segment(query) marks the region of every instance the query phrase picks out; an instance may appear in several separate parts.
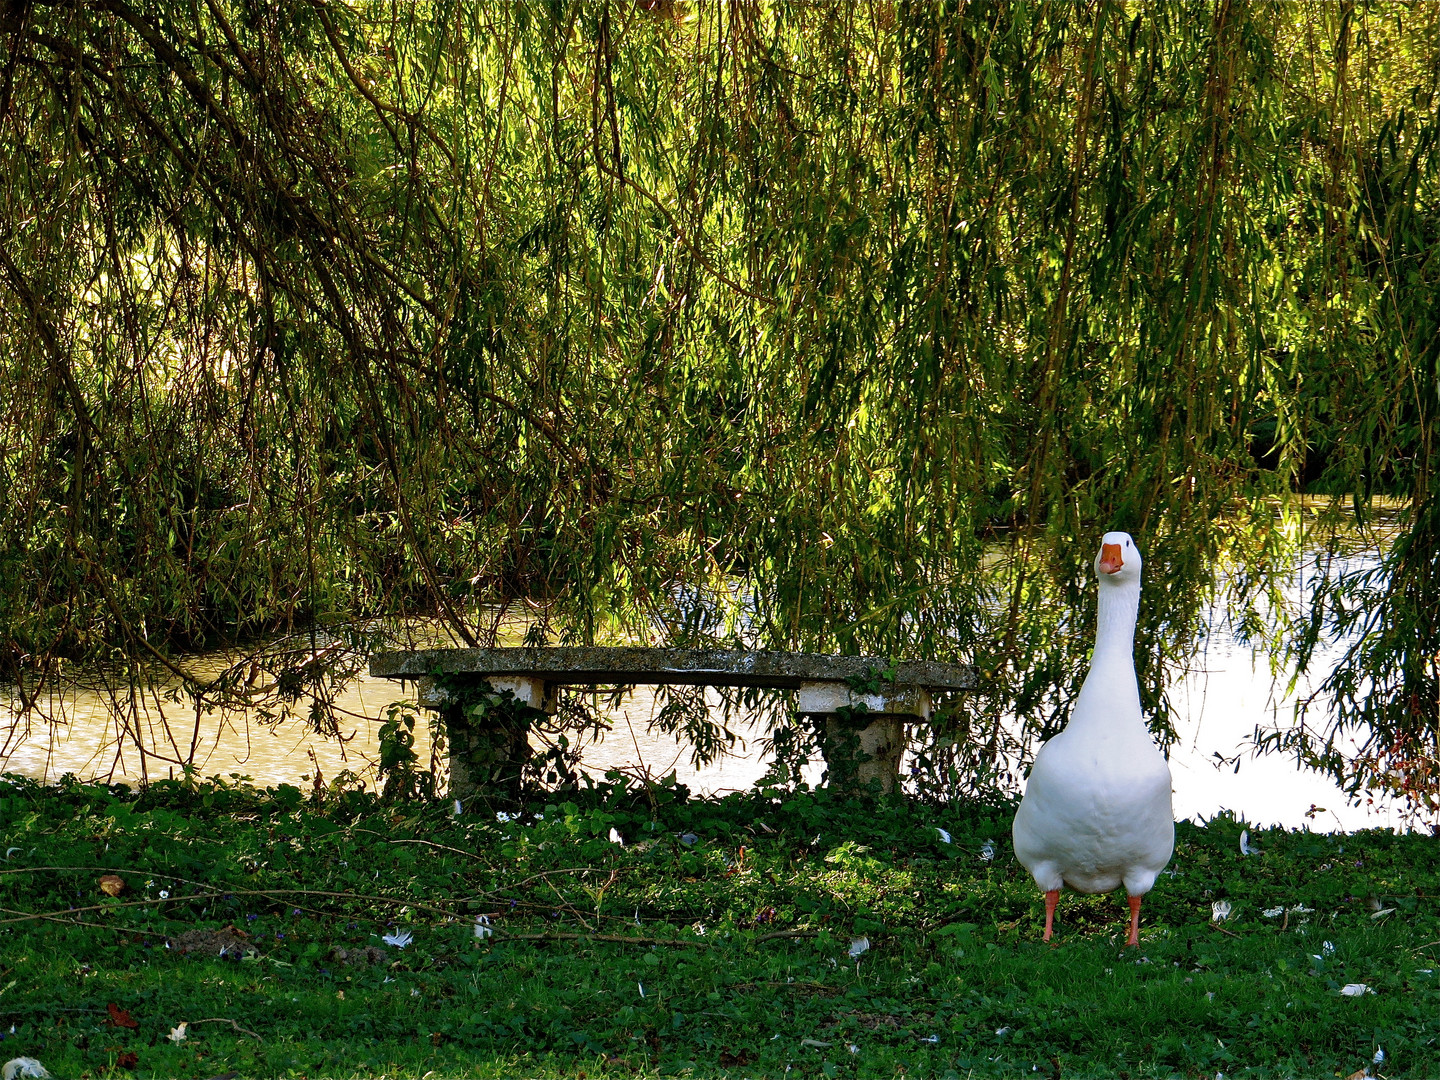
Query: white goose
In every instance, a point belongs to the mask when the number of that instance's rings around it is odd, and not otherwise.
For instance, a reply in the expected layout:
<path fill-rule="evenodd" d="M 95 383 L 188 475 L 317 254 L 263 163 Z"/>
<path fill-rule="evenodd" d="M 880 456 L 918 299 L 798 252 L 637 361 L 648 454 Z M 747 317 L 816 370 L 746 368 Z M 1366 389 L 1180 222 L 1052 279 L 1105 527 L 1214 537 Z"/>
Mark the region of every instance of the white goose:
<path fill-rule="evenodd" d="M 1133 656 L 1133 640 L 1138 609 L 1142 560 L 1132 538 L 1126 532 L 1106 532 L 1094 567 L 1099 580 L 1097 635 L 1090 668 L 1066 728 L 1044 745 L 1037 755 L 1013 827 L 1014 851 L 1046 896 L 1045 942 L 1050 940 L 1061 885 L 1085 893 L 1107 892 L 1123 884 L 1129 895 L 1130 919 L 1127 945 L 1138 945 L 1139 913 L 1142 899 L 1172 856 L 1174 841 L 1171 776 L 1166 760 L 1154 744 L 1142 716 Z"/>

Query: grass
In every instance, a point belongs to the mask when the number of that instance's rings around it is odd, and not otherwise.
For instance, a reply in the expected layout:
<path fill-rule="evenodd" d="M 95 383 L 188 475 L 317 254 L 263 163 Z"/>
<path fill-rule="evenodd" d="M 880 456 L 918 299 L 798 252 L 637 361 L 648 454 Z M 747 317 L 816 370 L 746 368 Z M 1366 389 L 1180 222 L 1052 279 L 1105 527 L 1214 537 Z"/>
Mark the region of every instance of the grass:
<path fill-rule="evenodd" d="M 152 1076 L 624 1077 L 1267 1076 L 1351 1076 L 1384 1050 L 1379 1076 L 1440 1076 L 1439 850 L 1433 838 L 1376 832 L 1344 836 L 1251 830 L 1260 854 L 1241 856 L 1237 821 L 1179 826 L 1176 860 L 1145 903 L 1140 950 L 1123 950 L 1124 897 L 1061 897 L 1058 948 L 1041 945 L 1042 897 L 1009 852 L 1007 808 L 867 805 L 804 791 L 691 802 L 667 788 L 656 805 L 617 785 L 601 785 L 526 821 L 450 815 L 449 804 L 386 806 L 359 792 L 316 804 L 292 789 L 156 784 L 143 796 L 74 782 L 50 789 L 14 778 L 0 790 L 0 828 L 8 855 L 0 873 L 0 1059 L 35 1056 L 57 1077 Z M 229 925 L 232 950 L 223 958 L 178 947 Z M 352 962 L 367 945 L 386 949 L 377 963 Z M 113 898 L 98 883 L 109 872 L 126 886 Z M 1231 918 L 1212 923 L 1213 901 L 1230 902 Z M 1374 993 L 1342 997 L 1346 983 L 1365 983 Z M 412 935 L 404 949 L 381 942 L 402 930 Z M 476 937 L 476 915 L 488 917 L 493 936 Z"/>

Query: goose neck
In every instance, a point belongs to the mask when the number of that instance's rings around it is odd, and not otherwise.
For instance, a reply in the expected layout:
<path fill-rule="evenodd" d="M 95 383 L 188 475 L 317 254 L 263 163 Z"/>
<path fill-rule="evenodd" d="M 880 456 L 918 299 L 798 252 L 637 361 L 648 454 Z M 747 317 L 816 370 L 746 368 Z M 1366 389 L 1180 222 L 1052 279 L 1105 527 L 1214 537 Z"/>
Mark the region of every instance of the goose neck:
<path fill-rule="evenodd" d="M 1083 732 L 1108 732 L 1126 731 L 1149 738 L 1144 729 L 1133 651 L 1140 587 L 1137 580 L 1123 583 L 1102 580 L 1099 591 L 1096 638 L 1090 668 L 1071 716 L 1070 727 Z"/>
<path fill-rule="evenodd" d="M 1133 649 L 1140 591 L 1139 581 L 1113 585 L 1102 583 L 1098 598 L 1096 638 L 1092 664 L 1097 665 L 1103 660 L 1120 659 L 1133 670 Z"/>
<path fill-rule="evenodd" d="M 1126 582 L 1124 586 L 1104 583 L 1100 587 L 1100 603 L 1094 630 L 1094 653 L 1090 662 L 1090 672 L 1110 682 L 1117 681 L 1131 685 L 1135 684 L 1135 620 L 1140 608 L 1140 582 Z"/>

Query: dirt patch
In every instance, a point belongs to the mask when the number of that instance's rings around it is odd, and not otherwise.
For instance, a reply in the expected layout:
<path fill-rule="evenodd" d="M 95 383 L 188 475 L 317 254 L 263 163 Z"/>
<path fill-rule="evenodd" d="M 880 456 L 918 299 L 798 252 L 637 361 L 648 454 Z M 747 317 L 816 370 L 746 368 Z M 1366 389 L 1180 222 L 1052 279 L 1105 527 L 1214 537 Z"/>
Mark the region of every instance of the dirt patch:
<path fill-rule="evenodd" d="M 382 964 L 388 962 L 388 954 L 385 949 L 374 946 L 366 946 L 353 948 L 335 947 L 330 954 L 332 960 L 339 964 L 347 966 L 364 967 L 374 964 Z"/>
<path fill-rule="evenodd" d="M 168 940 L 169 947 L 181 955 L 195 955 L 239 960 L 248 955 L 256 955 L 257 951 L 250 941 L 247 933 L 231 924 L 219 929 L 192 929 Z"/>

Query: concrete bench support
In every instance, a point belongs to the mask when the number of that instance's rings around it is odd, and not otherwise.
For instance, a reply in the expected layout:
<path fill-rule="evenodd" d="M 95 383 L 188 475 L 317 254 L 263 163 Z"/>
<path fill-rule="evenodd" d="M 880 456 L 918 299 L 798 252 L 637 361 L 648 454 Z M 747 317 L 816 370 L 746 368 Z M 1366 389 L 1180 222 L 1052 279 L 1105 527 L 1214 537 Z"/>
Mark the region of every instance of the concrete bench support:
<path fill-rule="evenodd" d="M 517 702 L 553 714 L 558 688 L 568 686 L 659 684 L 759 687 L 798 691 L 798 712 L 815 726 L 827 767 L 828 785 L 848 791 L 896 790 L 907 722 L 926 722 L 933 712 L 932 692 L 976 689 L 979 683 L 971 667 L 921 662 L 894 665 L 880 693 L 857 693 L 849 687 L 859 681 L 873 683 L 875 672 L 888 668 L 882 659 L 789 653 L 612 648 L 525 648 L 488 650 L 464 649 L 384 653 L 371 659 L 372 675 L 420 681 L 420 704 L 440 710 L 450 741 L 451 795 L 461 799 L 492 796 L 508 800 L 518 799 L 524 765 L 529 756 L 528 722 L 514 720 L 514 709 L 478 707 L 466 684 L 487 684 L 499 695 L 508 690 Z M 449 686 L 461 688 L 460 699 L 441 689 L 437 675 Z"/>
<path fill-rule="evenodd" d="M 466 715 L 467 702 L 472 709 L 475 703 L 467 694 L 458 698 L 431 678 L 420 681 L 419 704 L 439 710 L 447 738 L 450 797 L 464 801 L 480 798 L 498 798 L 509 804 L 520 800 L 524 768 L 530 757 L 529 724 L 522 718 L 516 718 L 504 709 L 486 710 L 488 717 Z M 556 710 L 556 687 L 537 677 L 517 676 L 493 676 L 474 680 L 477 695 L 483 680 L 502 701 L 507 691 L 520 703 L 553 715 Z"/>
<path fill-rule="evenodd" d="M 924 687 L 898 687 L 883 693 L 861 694 L 851 691 L 846 683 L 808 682 L 799 687 L 798 712 L 815 725 L 826 764 L 828 787 L 867 792 L 877 780 L 882 793 L 893 793 L 899 779 L 899 765 L 905 749 L 905 723 L 928 720 L 933 710 L 930 694 Z"/>

